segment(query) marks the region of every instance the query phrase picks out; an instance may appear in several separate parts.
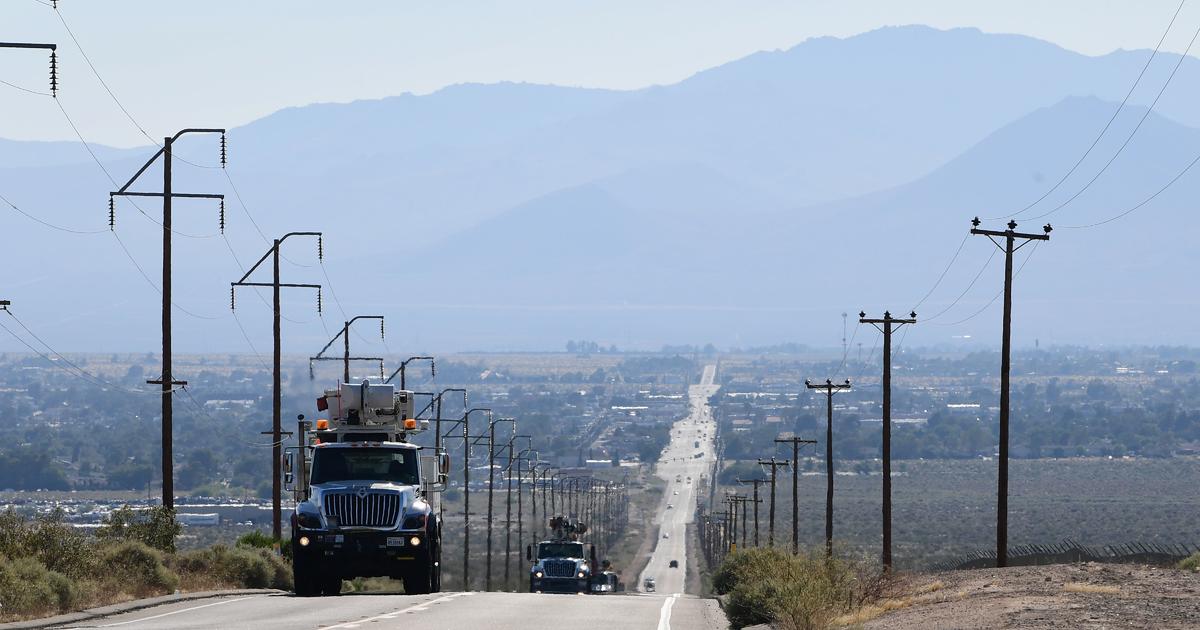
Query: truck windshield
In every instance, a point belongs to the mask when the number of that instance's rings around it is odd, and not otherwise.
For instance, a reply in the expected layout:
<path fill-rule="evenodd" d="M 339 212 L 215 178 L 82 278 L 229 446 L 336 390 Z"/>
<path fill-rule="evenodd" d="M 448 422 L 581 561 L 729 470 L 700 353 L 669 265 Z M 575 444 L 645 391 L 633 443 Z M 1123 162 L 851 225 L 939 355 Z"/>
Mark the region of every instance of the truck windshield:
<path fill-rule="evenodd" d="M 419 483 L 419 467 L 416 452 L 410 449 L 380 448 L 359 448 L 319 448 L 314 450 L 311 478 L 312 484 L 341 481 L 358 480 L 387 481 L 400 484 L 412 485 Z"/>
<path fill-rule="evenodd" d="M 540 543 L 538 549 L 538 558 L 581 558 L 585 556 L 582 543 Z"/>

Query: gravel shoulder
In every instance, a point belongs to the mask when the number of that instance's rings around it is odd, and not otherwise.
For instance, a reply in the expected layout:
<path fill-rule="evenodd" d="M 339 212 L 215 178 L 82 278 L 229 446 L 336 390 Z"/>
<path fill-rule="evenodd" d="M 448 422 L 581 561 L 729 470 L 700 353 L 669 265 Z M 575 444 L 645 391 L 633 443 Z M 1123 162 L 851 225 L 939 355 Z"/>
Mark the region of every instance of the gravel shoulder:
<path fill-rule="evenodd" d="M 899 576 L 892 587 L 894 600 L 882 602 L 880 609 L 890 609 L 862 625 L 869 629 L 905 629 L 1012 628 L 1031 629 L 1110 628 L 1122 627 L 1168 629 L 1196 628 L 1200 622 L 1200 574 L 1149 566 L 1087 563 L 1083 564 L 955 571 Z"/>

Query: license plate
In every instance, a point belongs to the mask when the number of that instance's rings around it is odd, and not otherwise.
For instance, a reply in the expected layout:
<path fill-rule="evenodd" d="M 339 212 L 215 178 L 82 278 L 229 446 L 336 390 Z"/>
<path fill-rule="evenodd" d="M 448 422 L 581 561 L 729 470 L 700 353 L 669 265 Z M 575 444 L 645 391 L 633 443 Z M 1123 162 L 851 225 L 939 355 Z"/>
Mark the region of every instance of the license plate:
<path fill-rule="evenodd" d="M 403 547 L 405 544 L 403 537 L 388 537 L 386 543 L 387 547 Z"/>

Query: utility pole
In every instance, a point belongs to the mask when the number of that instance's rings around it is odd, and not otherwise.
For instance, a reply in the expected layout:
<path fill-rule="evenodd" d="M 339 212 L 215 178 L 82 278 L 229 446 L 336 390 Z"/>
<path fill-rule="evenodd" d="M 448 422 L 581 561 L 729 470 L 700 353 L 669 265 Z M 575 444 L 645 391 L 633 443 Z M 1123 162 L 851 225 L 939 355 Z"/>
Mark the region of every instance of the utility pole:
<path fill-rule="evenodd" d="M 380 363 L 382 376 L 382 365 L 383 359 L 379 357 L 352 357 L 350 350 L 350 328 L 353 323 L 361 319 L 379 320 L 379 325 L 381 340 L 384 339 L 385 332 L 384 325 L 384 316 L 378 315 L 360 315 L 346 321 L 340 332 L 336 335 L 314 356 L 309 358 L 310 378 L 313 374 L 313 361 L 340 360 L 336 357 L 328 357 L 323 354 L 336 342 L 339 337 L 343 339 L 344 353 L 341 359 L 344 364 L 344 369 L 342 383 L 350 383 L 350 361 L 375 361 Z"/>
<path fill-rule="evenodd" d="M 826 556 L 832 556 L 833 524 L 834 471 L 833 456 L 833 434 L 832 430 L 833 414 L 832 399 L 835 392 L 842 391 L 849 391 L 852 386 L 848 378 L 841 384 L 835 384 L 827 378 L 824 384 L 813 384 L 810 380 L 805 381 L 806 387 L 811 390 L 824 390 L 827 398 L 826 465 L 827 480 L 825 518 Z"/>
<path fill-rule="evenodd" d="M 220 229 L 224 232 L 224 194 L 178 193 L 173 191 L 172 160 L 172 143 L 187 133 L 215 133 L 221 135 L 221 168 L 226 166 L 225 129 L 189 128 L 180 131 L 173 136 L 164 138 L 163 146 L 118 191 L 110 192 L 109 207 L 109 230 L 115 229 L 115 197 L 161 197 L 163 202 L 162 213 L 162 253 L 163 257 L 161 293 L 162 300 L 161 319 L 163 366 L 160 378 L 146 381 L 162 387 L 161 411 L 162 471 L 163 478 L 162 503 L 165 508 L 173 511 L 173 387 L 186 385 L 186 381 L 173 379 L 172 321 L 172 202 L 174 198 L 190 198 L 215 199 L 220 201 Z M 139 192 L 128 190 L 148 168 L 157 161 L 162 156 L 163 181 L 162 192 Z"/>
<path fill-rule="evenodd" d="M 773 441 L 777 443 L 791 443 L 793 452 L 792 465 L 792 551 L 795 556 L 798 552 L 798 464 L 799 448 L 801 444 L 816 444 L 816 440 L 806 440 L 794 436 L 790 438 L 778 438 Z"/>
<path fill-rule="evenodd" d="M 882 563 L 886 571 L 890 571 L 892 567 L 891 532 L 891 464 L 890 441 L 891 409 L 891 339 L 893 331 L 903 325 L 916 323 L 916 313 L 911 311 L 909 319 L 893 318 L 887 310 L 882 319 L 871 319 L 866 317 L 865 312 L 860 312 L 860 323 L 871 324 L 881 331 L 884 337 L 883 352 L 882 401 L 882 438 L 883 486 L 882 497 L 883 501 L 882 514 L 883 518 L 882 533 Z"/>
<path fill-rule="evenodd" d="M 56 53 L 57 45 L 52 43 L 33 43 L 11 42 L 0 42 L 0 48 L 9 49 L 38 49 L 50 51 L 50 80 L 49 84 L 51 97 L 56 98 L 58 85 L 57 74 L 57 57 Z"/>
<path fill-rule="evenodd" d="M 754 547 L 760 547 L 759 536 L 759 505 L 761 501 L 759 497 L 759 486 L 767 482 L 767 480 L 760 478 L 743 480 L 737 477 L 736 482 L 743 484 L 753 484 L 754 521 Z"/>
<path fill-rule="evenodd" d="M 281 410 L 282 404 L 281 368 L 281 288 L 301 288 L 317 290 L 317 311 L 321 313 L 321 284 L 281 283 L 280 278 L 280 249 L 283 242 L 291 236 L 317 237 L 318 243 L 318 259 L 323 261 L 323 237 L 321 232 L 290 232 L 274 240 L 271 248 L 237 281 L 231 283 L 231 310 L 236 307 L 236 287 L 271 287 L 273 291 L 273 377 L 272 428 L 270 434 L 272 438 L 272 517 L 272 536 L 277 540 L 282 538 L 281 509 L 281 471 L 282 449 Z M 255 282 L 247 280 L 268 258 L 272 259 L 273 274 L 271 282 Z"/>
<path fill-rule="evenodd" d="M 463 512 L 464 516 L 463 535 L 463 592 L 470 592 L 469 573 L 470 543 L 470 467 L 469 463 L 470 455 L 471 437 L 469 433 L 469 416 L 475 412 L 486 412 L 490 425 L 492 418 L 492 408 L 472 408 L 465 412 L 462 419 L 463 431 L 462 435 L 464 447 L 463 460 L 463 480 L 464 501 Z"/>
<path fill-rule="evenodd" d="M 405 370 L 408 363 L 418 360 L 426 360 L 430 361 L 431 376 L 436 376 L 436 371 L 435 358 L 431 356 L 412 356 L 401 362 L 400 366 L 390 376 L 385 379 L 384 383 L 390 383 L 397 374 L 401 376 L 400 387 L 401 391 L 406 389 L 406 381 Z"/>
<path fill-rule="evenodd" d="M 757 461 L 760 466 L 770 466 L 770 489 L 768 540 L 768 546 L 774 547 L 774 534 L 776 499 L 776 492 L 777 470 L 780 467 L 785 467 L 789 465 L 788 460 L 777 460 L 774 456 L 769 460 L 758 459 Z"/>
<path fill-rule="evenodd" d="M 1011 329 L 1013 267 L 1013 253 L 1033 241 L 1048 241 L 1052 226 L 1048 223 L 1043 226 L 1043 234 L 1020 233 L 1016 232 L 1017 223 L 1011 219 L 1007 225 L 1008 229 L 1003 231 L 979 229 L 980 219 L 976 216 L 972 221 L 971 234 L 986 236 L 1005 253 L 1004 297 L 1002 323 L 1002 345 L 999 422 L 999 466 L 997 496 L 996 557 L 997 567 L 1007 567 L 1007 517 L 1010 401 Z M 1023 241 L 1020 245 L 1014 245 L 1017 238 Z M 1004 239 L 1003 245 L 997 238 Z"/>
<path fill-rule="evenodd" d="M 485 591 L 492 592 L 493 538 L 495 457 L 495 426 L 502 422 L 511 422 L 515 433 L 517 421 L 513 418 L 500 418 L 489 422 L 488 434 L 484 436 L 474 436 L 475 440 L 488 438 L 489 462 L 488 503 L 486 544 L 486 558 Z"/>

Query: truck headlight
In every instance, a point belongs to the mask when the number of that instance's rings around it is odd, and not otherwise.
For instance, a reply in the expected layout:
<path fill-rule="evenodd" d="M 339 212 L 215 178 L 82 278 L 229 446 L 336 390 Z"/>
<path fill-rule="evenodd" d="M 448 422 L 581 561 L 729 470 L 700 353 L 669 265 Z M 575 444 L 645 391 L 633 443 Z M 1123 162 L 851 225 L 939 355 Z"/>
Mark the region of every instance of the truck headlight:
<path fill-rule="evenodd" d="M 420 546 L 421 542 L 421 540 L 418 536 L 414 536 L 409 539 L 409 541 L 410 545 L 414 547 Z"/>
<path fill-rule="evenodd" d="M 539 579 L 543 577 L 543 572 L 539 571 L 535 571 L 534 573 L 534 577 Z"/>
<path fill-rule="evenodd" d="M 301 536 L 298 540 L 299 545 L 302 547 L 307 547 L 310 543 L 310 539 L 306 536 Z"/>
<path fill-rule="evenodd" d="M 580 571 L 577 573 L 577 577 L 581 578 L 585 577 L 585 573 L 584 571 Z"/>

